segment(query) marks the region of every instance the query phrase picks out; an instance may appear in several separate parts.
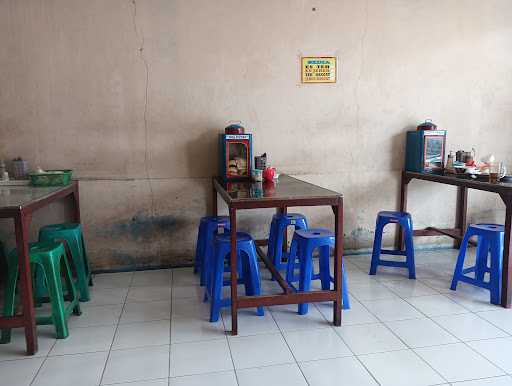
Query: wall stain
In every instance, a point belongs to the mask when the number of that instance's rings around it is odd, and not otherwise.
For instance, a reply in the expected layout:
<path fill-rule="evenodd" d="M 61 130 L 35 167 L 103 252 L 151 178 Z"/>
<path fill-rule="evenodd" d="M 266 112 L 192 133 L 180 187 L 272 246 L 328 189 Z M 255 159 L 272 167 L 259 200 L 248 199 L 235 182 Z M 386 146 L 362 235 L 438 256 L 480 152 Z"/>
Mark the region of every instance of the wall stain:
<path fill-rule="evenodd" d="M 158 237 L 163 233 L 168 234 L 180 226 L 184 222 L 173 215 L 159 215 L 151 216 L 141 213 L 137 213 L 127 222 L 121 222 L 113 224 L 108 231 L 109 236 L 123 237 L 128 237 L 137 240 L 149 238 Z"/>
<path fill-rule="evenodd" d="M 350 237 L 354 239 L 359 240 L 371 239 L 372 237 L 373 231 L 366 229 L 362 227 L 357 227 L 357 228 L 350 232 Z"/>

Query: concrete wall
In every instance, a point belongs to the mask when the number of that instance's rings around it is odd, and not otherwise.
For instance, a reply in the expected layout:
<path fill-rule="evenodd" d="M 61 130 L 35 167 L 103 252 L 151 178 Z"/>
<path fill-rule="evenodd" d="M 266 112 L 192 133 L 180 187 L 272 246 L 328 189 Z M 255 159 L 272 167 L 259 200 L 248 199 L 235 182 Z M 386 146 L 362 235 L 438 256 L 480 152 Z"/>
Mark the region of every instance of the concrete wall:
<path fill-rule="evenodd" d="M 403 164 L 404 132 L 429 117 L 448 131 L 449 149 L 476 147 L 480 156 L 492 152 L 512 166 L 511 140 L 512 100 L 512 2 L 508 0 L 180 0 L 0 0 L 0 155 L 8 159 L 19 155 L 44 168 L 72 168 L 81 182 L 82 214 L 93 266 L 102 269 L 191 262 L 198 218 L 210 208 L 209 179 L 216 171 L 216 134 L 231 120 L 241 120 L 254 136 L 254 153 L 267 152 L 277 169 L 346 194 L 346 246 L 353 249 L 370 246 L 375 215 L 380 209 L 397 207 L 398 177 Z M 411 186 L 410 208 L 417 225 L 452 226 L 455 191 L 432 184 L 415 182 Z M 338 82 L 333 85 L 302 85 L 299 81 L 299 56 L 324 54 L 339 56 Z M 471 220 L 501 220 L 504 208 L 499 198 L 491 194 L 470 193 Z M 246 213 L 240 225 L 260 236 L 266 231 L 270 211 Z M 332 226 L 332 214 L 328 208 L 304 209 L 314 225 Z M 65 214 L 58 205 L 37 214 L 33 228 Z M 10 223 L 3 222 L 0 237 L 12 241 Z M 443 238 L 419 242 L 447 243 Z"/>

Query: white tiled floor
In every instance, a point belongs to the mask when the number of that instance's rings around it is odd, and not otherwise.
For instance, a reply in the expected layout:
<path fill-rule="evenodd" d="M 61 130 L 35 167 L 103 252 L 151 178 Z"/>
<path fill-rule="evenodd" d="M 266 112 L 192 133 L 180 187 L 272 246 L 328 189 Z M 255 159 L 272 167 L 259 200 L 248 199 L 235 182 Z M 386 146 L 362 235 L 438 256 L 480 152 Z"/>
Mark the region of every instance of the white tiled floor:
<path fill-rule="evenodd" d="M 332 327 L 332 305 L 328 303 L 311 304 L 308 316 L 296 315 L 297 306 L 266 307 L 264 317 L 256 317 L 253 309 L 241 310 L 239 316 L 239 336 L 233 338 L 224 332 L 232 327 L 229 309 L 224 310 L 218 323 L 209 323 L 209 306 L 202 302 L 202 292 L 191 269 L 180 269 L 96 275 L 91 302 L 82 304 L 83 315 L 70 317 L 70 338 L 55 341 L 52 326 L 38 327 L 40 349 L 36 357 L 24 357 L 24 337 L 21 330 L 13 330 L 13 343 L 0 346 L 0 383 L 12 386 L 93 386 L 114 384 L 121 386 L 236 386 L 268 385 L 297 386 L 434 385 L 475 386 L 512 386 L 512 312 L 489 304 L 489 292 L 462 284 L 453 293 L 449 288 L 456 252 L 449 250 L 416 253 L 418 280 L 409 280 L 402 270 L 384 269 L 375 276 L 368 276 L 369 256 L 350 256 L 345 259 L 352 309 L 344 312 L 342 328 Z M 275 292 L 276 285 L 262 272 L 264 290 Z"/>

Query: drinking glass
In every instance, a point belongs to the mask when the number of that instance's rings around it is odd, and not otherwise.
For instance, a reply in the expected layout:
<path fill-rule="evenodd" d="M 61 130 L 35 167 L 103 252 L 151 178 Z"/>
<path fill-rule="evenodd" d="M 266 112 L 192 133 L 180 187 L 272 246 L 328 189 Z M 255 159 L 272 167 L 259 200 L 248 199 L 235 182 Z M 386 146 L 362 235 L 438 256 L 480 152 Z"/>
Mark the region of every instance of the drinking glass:
<path fill-rule="evenodd" d="M 504 177 L 506 173 L 504 165 L 502 162 L 492 162 L 489 166 L 489 182 L 492 183 L 498 183 L 500 179 Z"/>

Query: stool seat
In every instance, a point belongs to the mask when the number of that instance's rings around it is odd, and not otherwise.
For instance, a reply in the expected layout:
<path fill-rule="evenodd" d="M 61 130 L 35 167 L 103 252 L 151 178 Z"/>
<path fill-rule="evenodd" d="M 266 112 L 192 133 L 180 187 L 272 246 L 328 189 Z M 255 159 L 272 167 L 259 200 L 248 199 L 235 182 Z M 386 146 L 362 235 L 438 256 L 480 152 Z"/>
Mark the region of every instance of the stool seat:
<path fill-rule="evenodd" d="M 225 216 L 205 216 L 200 219 L 198 231 L 194 264 L 194 273 L 199 273 L 200 277 L 200 285 L 203 286 L 206 284 L 207 273 L 205 269 L 207 265 L 206 261 L 211 259 L 211 256 L 213 252 L 213 242 L 215 237 L 218 233 L 219 228 L 223 228 L 225 231 L 230 229 L 229 224 L 229 217 Z"/>
<path fill-rule="evenodd" d="M 77 287 L 80 293 L 80 301 L 86 302 L 90 300 L 89 286 L 92 286 L 92 277 L 88 259 L 81 225 L 78 223 L 63 223 L 59 224 L 52 224 L 41 227 L 39 231 L 39 242 L 52 241 L 57 241 L 64 242 L 68 249 L 70 256 L 76 275 Z M 40 280 L 36 280 L 36 291 L 40 296 L 44 291 L 44 287 Z"/>
<path fill-rule="evenodd" d="M 471 224 L 470 226 L 472 231 L 478 231 L 479 233 L 484 232 L 489 232 L 493 233 L 497 232 L 500 233 L 505 231 L 505 227 L 503 225 L 497 224 Z"/>
<path fill-rule="evenodd" d="M 470 224 L 467 229 L 462 242 L 454 272 L 450 289 L 455 291 L 459 281 L 490 290 L 490 302 L 493 304 L 499 304 L 500 300 L 500 284 L 502 272 L 502 259 L 504 244 L 504 226 L 497 224 Z M 477 249 L 475 262 L 473 266 L 464 268 L 464 264 L 469 241 L 473 236 L 477 236 Z M 489 275 L 489 281 L 485 280 L 487 272 Z M 473 274 L 473 277 L 466 275 Z"/>
<path fill-rule="evenodd" d="M 214 242 L 215 247 L 212 261 L 208 262 L 209 266 L 207 269 L 209 276 L 207 280 L 205 298 L 211 299 L 210 316 L 210 321 L 215 322 L 219 320 L 221 307 L 228 307 L 231 303 L 230 298 L 223 298 L 222 289 L 224 285 L 230 285 L 230 281 L 224 282 L 225 262 L 230 263 L 231 245 L 231 235 L 227 233 L 216 235 Z M 245 292 L 247 296 L 261 295 L 261 290 L 259 268 L 255 243 L 250 234 L 243 232 L 237 232 L 236 236 L 237 260 L 238 268 L 237 272 L 241 273 L 239 282 L 243 283 L 245 287 Z M 262 316 L 264 313 L 263 307 L 257 307 L 257 315 Z"/>
<path fill-rule="evenodd" d="M 253 242 L 251 235 L 245 232 L 237 232 L 236 237 L 237 241 L 237 245 L 239 243 L 249 243 Z M 226 243 L 230 244 L 231 240 L 231 235 L 229 232 L 227 233 L 220 234 L 215 237 L 215 241 L 219 243 Z"/>
<path fill-rule="evenodd" d="M 295 234 L 300 237 L 306 239 L 319 239 L 330 238 L 334 239 L 334 237 L 335 237 L 333 232 L 327 229 L 321 228 L 311 228 L 307 230 L 299 230 L 295 231 Z"/>
<path fill-rule="evenodd" d="M 284 235 L 286 234 L 288 227 L 293 227 L 295 231 L 308 228 L 307 220 L 305 216 L 299 213 L 278 213 L 273 215 L 269 235 L 268 241 L 267 258 L 272 261 L 277 270 L 282 270 L 286 268 L 286 261 L 289 253 L 288 246 L 284 244 Z"/>
<path fill-rule="evenodd" d="M 416 279 L 415 271 L 414 254 L 412 217 L 408 212 L 392 211 L 380 211 L 377 216 L 374 241 L 371 264 L 369 275 L 376 275 L 377 271 L 379 265 L 393 267 L 407 268 L 409 272 L 409 279 Z M 389 224 L 398 224 L 403 230 L 405 237 L 405 250 L 388 250 L 382 249 L 382 240 L 384 227 Z M 407 260 L 403 261 L 385 260 L 380 258 L 381 254 L 400 256 L 405 256 Z"/>
<path fill-rule="evenodd" d="M 278 213 L 274 214 L 272 219 L 275 220 L 284 220 L 288 221 L 290 225 L 294 225 L 299 222 L 306 220 L 306 218 L 303 214 L 297 213 L 286 213 L 288 214 L 281 213 Z"/>
<path fill-rule="evenodd" d="M 411 215 L 407 212 L 393 211 L 381 211 L 378 213 L 378 217 L 382 217 L 381 218 L 390 220 L 395 219 L 401 220 L 406 219 L 410 219 Z"/>
<path fill-rule="evenodd" d="M 307 230 L 303 229 L 294 231 L 292 243 L 287 264 L 287 269 L 286 280 L 295 291 L 302 292 L 310 290 L 312 280 L 320 279 L 322 290 L 329 290 L 334 279 L 330 274 L 330 249 L 335 247 L 335 236 L 333 232 L 327 229 L 321 228 L 310 228 Z M 347 289 L 346 277 L 343 263 L 342 265 L 342 305 L 344 309 L 350 309 L 350 304 Z M 318 248 L 319 250 L 319 273 L 314 275 L 313 258 L 313 251 Z M 308 313 L 308 303 L 303 303 L 298 305 L 298 314 L 303 315 Z M 298 277 L 296 277 L 294 272 L 298 265 L 300 272 Z M 293 283 L 299 280 L 299 288 L 297 289 Z M 299 264 L 295 263 L 298 258 Z"/>
<path fill-rule="evenodd" d="M 229 224 L 229 217 L 227 216 L 205 216 L 200 219 L 201 223 L 206 223 L 215 222 L 220 225 L 222 224 L 226 225 Z"/>
<path fill-rule="evenodd" d="M 59 242 L 48 242 L 42 242 L 29 244 L 29 259 L 32 268 L 38 268 L 42 275 L 44 281 L 48 290 L 49 300 L 51 304 L 51 316 L 37 316 L 36 319 L 37 324 L 53 324 L 56 329 L 56 337 L 59 339 L 66 338 L 69 334 L 67 323 L 67 319 L 71 313 L 78 315 L 81 313 L 77 290 L 75 287 L 63 244 Z M 15 315 L 16 305 L 16 290 L 19 273 L 17 249 L 14 249 L 8 256 L 8 275 L 6 285 L 4 307 L 4 316 L 11 317 Z M 1 344 L 10 342 L 11 336 L 11 329 L 6 328 L 2 330 Z M 63 273 L 65 286 L 67 290 L 67 297 L 64 296 L 62 287 L 63 283 L 61 275 Z M 70 302 L 67 305 L 65 299 Z"/>
<path fill-rule="evenodd" d="M 75 223 L 61 223 L 59 224 L 51 224 L 43 226 L 41 229 L 43 229 L 46 231 L 60 231 L 71 230 L 75 230 L 79 224 Z"/>

